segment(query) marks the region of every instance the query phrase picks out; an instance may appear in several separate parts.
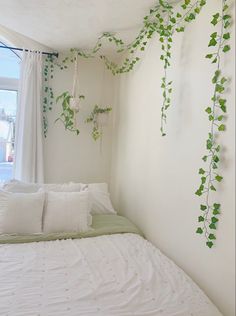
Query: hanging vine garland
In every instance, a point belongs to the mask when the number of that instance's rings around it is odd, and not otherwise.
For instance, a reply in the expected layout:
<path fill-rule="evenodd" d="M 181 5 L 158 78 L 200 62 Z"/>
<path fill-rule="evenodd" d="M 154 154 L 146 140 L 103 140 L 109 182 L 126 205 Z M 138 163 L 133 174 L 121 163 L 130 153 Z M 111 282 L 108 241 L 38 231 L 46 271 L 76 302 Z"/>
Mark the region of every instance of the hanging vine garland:
<path fill-rule="evenodd" d="M 195 20 L 198 15 L 206 4 L 206 0 L 183 0 L 178 7 L 173 8 L 167 1 L 162 0 L 158 0 L 158 4 L 150 10 L 149 14 L 143 18 L 143 26 L 133 42 L 127 45 L 123 41 L 112 33 L 106 32 L 101 35 L 93 49 L 89 51 L 85 51 L 75 48 L 71 49 L 69 55 L 65 57 L 61 64 L 52 60 L 48 60 L 50 66 L 46 64 L 45 69 L 45 82 L 52 76 L 54 64 L 62 70 L 68 69 L 68 63 L 74 63 L 76 59 L 75 55 L 84 58 L 92 58 L 96 56 L 102 47 L 104 40 L 107 40 L 116 46 L 117 53 L 126 53 L 125 57 L 120 65 L 110 60 L 105 56 L 100 56 L 107 68 L 114 75 L 126 73 L 132 71 L 141 58 L 140 54 L 144 52 L 149 41 L 157 34 L 161 45 L 162 52 L 160 58 L 163 62 L 164 75 L 161 79 L 162 98 L 163 97 L 161 108 L 161 135 L 165 137 L 166 133 L 165 129 L 167 118 L 167 111 L 171 104 L 172 82 L 169 78 L 168 70 L 171 65 L 171 52 L 174 34 L 184 32 L 188 23 Z M 216 190 L 216 183 L 220 182 L 224 179 L 217 171 L 219 166 L 221 146 L 217 144 L 216 137 L 217 133 L 225 130 L 225 126 L 224 122 L 226 110 L 226 100 L 223 96 L 226 88 L 227 78 L 222 75 L 221 66 L 221 55 L 228 52 L 231 48 L 227 41 L 231 38 L 228 30 L 231 24 L 231 16 L 227 13 L 228 9 L 227 0 L 222 0 L 222 12 L 214 14 L 211 22 L 215 27 L 220 25 L 220 32 L 213 32 L 210 37 L 209 47 L 216 47 L 215 51 L 206 55 L 216 67 L 212 82 L 214 86 L 214 93 L 211 106 L 207 107 L 205 111 L 208 115 L 210 123 L 210 130 L 206 145 L 208 152 L 202 159 L 209 166 L 198 169 L 201 176 L 201 183 L 196 193 L 196 195 L 205 197 L 205 202 L 200 207 L 202 213 L 198 218 L 199 226 L 196 232 L 205 235 L 207 247 L 211 248 L 216 238 L 214 231 L 217 227 L 218 217 L 221 207 L 220 203 L 211 203 L 211 193 Z M 57 98 L 57 102 L 61 101 L 63 110 L 58 119 L 62 121 L 66 129 L 79 134 L 79 130 L 74 125 L 75 114 L 70 105 L 70 101 L 72 97 L 68 92 L 64 92 Z M 45 128 L 44 129 L 46 136 L 47 128 L 46 112 L 51 110 L 53 95 L 52 89 L 46 84 L 45 89 L 46 97 L 45 95 L 43 111 Z M 95 140 L 100 137 L 99 131 L 97 127 L 96 118 L 101 108 L 95 106 L 94 110 L 86 121 L 94 123 L 92 135 Z M 111 108 L 106 108 L 107 112 L 109 112 Z"/>
<path fill-rule="evenodd" d="M 194 20 L 201 11 L 202 7 L 206 4 L 206 0 L 184 0 L 180 6 L 181 10 L 180 12 L 174 12 L 172 6 L 167 1 L 159 0 L 157 5 L 151 9 L 148 15 L 143 18 L 143 26 L 134 41 L 127 45 L 125 45 L 122 39 L 118 38 L 113 34 L 105 31 L 99 38 L 93 49 L 87 52 L 80 49 L 74 48 L 70 50 L 71 54 L 77 53 L 79 57 L 88 58 L 92 58 L 99 52 L 102 47 L 103 40 L 105 39 L 114 44 L 117 49 L 117 53 L 122 53 L 126 52 L 129 56 L 125 58 L 121 65 L 109 60 L 106 56 L 99 56 L 104 61 L 106 66 L 112 73 L 114 75 L 126 73 L 132 71 L 140 59 L 137 53 L 144 52 L 148 43 L 153 37 L 153 36 L 158 33 L 161 44 L 162 53 L 160 58 L 163 62 L 164 71 L 164 75 L 161 80 L 161 84 L 163 100 L 161 108 L 161 132 L 162 136 L 166 135 L 164 128 L 167 117 L 166 111 L 171 106 L 172 81 L 168 80 L 167 68 L 171 66 L 171 50 L 173 39 L 173 34 L 176 32 L 184 32 L 186 24 Z M 68 68 L 68 62 L 74 62 L 76 58 L 72 55 L 70 55 L 65 57 L 61 64 L 55 63 L 61 70 Z"/>
<path fill-rule="evenodd" d="M 201 182 L 200 186 L 196 192 L 196 195 L 200 196 L 204 195 L 204 204 L 201 204 L 200 209 L 202 213 L 198 218 L 198 222 L 202 225 L 197 228 L 197 234 L 204 234 L 206 241 L 206 245 L 210 248 L 214 245 L 214 241 L 216 238 L 215 231 L 219 220 L 218 217 L 221 211 L 221 204 L 217 202 L 212 203 L 211 193 L 216 191 L 216 183 L 221 182 L 224 178 L 216 171 L 219 167 L 220 159 L 221 147 L 217 142 L 217 133 L 225 131 L 226 127 L 224 123 L 225 118 L 225 114 L 227 111 L 226 105 L 227 101 L 224 96 L 228 79 L 222 75 L 221 64 L 222 54 L 227 53 L 230 49 L 228 42 L 230 38 L 230 34 L 228 30 L 231 24 L 231 16 L 227 13 L 228 9 L 227 0 L 222 0 L 222 10 L 213 15 L 211 23 L 214 26 L 220 26 L 220 30 L 215 32 L 210 35 L 209 47 L 214 47 L 216 48 L 215 52 L 206 55 L 206 58 L 211 60 L 212 64 L 216 64 L 216 69 L 212 81 L 214 88 L 214 93 L 212 97 L 212 105 L 205 109 L 210 123 L 210 129 L 206 143 L 206 148 L 208 152 L 202 159 L 208 166 L 205 168 L 200 168 L 199 173 L 201 176 Z"/>
<path fill-rule="evenodd" d="M 125 73 L 132 71 L 134 67 L 140 59 L 140 57 L 136 55 L 138 51 L 141 52 L 145 51 L 149 40 L 153 38 L 153 36 L 157 34 L 161 43 L 162 54 L 159 58 L 163 61 L 164 75 L 161 80 L 162 95 L 163 99 L 161 109 L 161 135 L 165 137 L 166 133 L 164 127 L 166 123 L 167 115 L 166 113 L 171 104 L 172 82 L 168 80 L 168 69 L 171 65 L 171 51 L 174 33 L 184 32 L 186 25 L 192 21 L 195 20 L 197 15 L 200 14 L 202 7 L 206 5 L 206 0 L 193 1 L 189 0 L 184 0 L 180 6 L 181 11 L 174 12 L 173 7 L 167 1 L 159 0 L 159 4 L 150 10 L 149 15 L 144 16 L 143 27 L 136 38 L 134 42 L 125 47 L 123 41 L 108 33 L 106 35 L 110 41 L 115 43 L 118 48 L 117 53 L 122 52 L 126 50 L 129 53 L 130 57 L 125 59 L 122 65 L 119 65 L 111 61 L 105 56 L 101 56 L 107 67 L 113 74 L 113 75 Z"/>
<path fill-rule="evenodd" d="M 43 130 L 44 136 L 46 139 L 48 129 L 48 125 L 47 112 L 52 110 L 54 99 L 54 95 L 53 90 L 51 85 L 51 81 L 53 78 L 54 67 L 55 61 L 55 57 L 52 55 L 48 55 L 45 59 L 44 64 L 44 68 L 43 72 L 44 76 L 43 85 L 43 107 L 42 111 L 43 115 L 42 117 L 43 121 Z"/>

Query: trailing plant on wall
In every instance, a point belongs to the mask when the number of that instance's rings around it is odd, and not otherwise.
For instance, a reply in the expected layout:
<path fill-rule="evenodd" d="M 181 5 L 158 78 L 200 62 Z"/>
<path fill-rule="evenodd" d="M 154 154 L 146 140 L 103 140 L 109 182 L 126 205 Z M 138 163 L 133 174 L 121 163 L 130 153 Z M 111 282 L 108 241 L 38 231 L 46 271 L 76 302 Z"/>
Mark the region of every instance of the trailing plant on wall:
<path fill-rule="evenodd" d="M 43 127 L 44 137 L 46 137 L 48 129 L 48 125 L 47 112 L 52 110 L 54 99 L 54 95 L 53 90 L 51 86 L 51 81 L 53 77 L 55 58 L 53 55 L 49 55 L 45 58 L 44 62 L 44 66 L 43 73 L 44 77 L 43 84 L 43 107 L 42 111 L 43 115 Z"/>
<path fill-rule="evenodd" d="M 103 122 L 101 119 L 101 116 L 107 115 L 112 109 L 111 107 L 102 108 L 97 105 L 95 105 L 93 110 L 89 116 L 86 120 L 86 123 L 93 123 L 92 136 L 95 141 L 101 137 L 102 137 L 102 126 L 107 122 Z M 100 117 L 100 122 L 99 120 Z M 106 117 L 105 118 L 106 120 Z"/>
<path fill-rule="evenodd" d="M 229 28 L 231 24 L 231 17 L 228 13 L 228 9 L 227 0 L 222 0 L 222 10 L 213 15 L 211 24 L 218 29 L 210 35 L 209 47 L 214 49 L 210 53 L 206 55 L 206 58 L 216 65 L 214 74 L 212 78 L 212 83 L 214 87 L 214 92 L 211 100 L 211 104 L 205 110 L 208 116 L 210 126 L 207 140 L 206 141 L 206 148 L 207 152 L 202 159 L 205 163 L 205 167 L 199 169 L 199 173 L 201 177 L 201 182 L 196 194 L 196 195 L 204 197 L 204 204 L 200 205 L 201 214 L 198 218 L 199 226 L 196 232 L 199 234 L 204 234 L 206 241 L 206 245 L 210 248 L 212 247 L 216 238 L 215 232 L 219 220 L 218 217 L 221 211 L 221 204 L 218 202 L 214 202 L 212 195 L 217 189 L 217 184 L 223 180 L 223 176 L 218 172 L 221 153 L 221 147 L 217 141 L 217 134 L 226 130 L 225 120 L 225 115 L 227 111 L 227 101 L 224 95 L 228 79 L 224 76 L 221 68 L 222 66 L 222 55 L 226 53 L 230 50 L 230 46 L 228 42 L 230 38 Z"/>
<path fill-rule="evenodd" d="M 73 97 L 72 97 L 68 91 L 67 91 L 58 96 L 56 100 L 57 104 L 60 100 L 62 107 L 62 112 L 59 117 L 60 118 L 57 118 L 55 122 L 61 121 L 63 124 L 66 130 L 67 130 L 77 134 L 75 135 L 79 135 L 80 132 L 78 127 L 76 117 L 76 112 L 77 114 L 78 110 L 72 108 L 70 104 L 71 101 Z M 82 95 L 80 95 L 78 99 L 83 100 L 85 97 Z"/>
<path fill-rule="evenodd" d="M 202 9 L 206 4 L 206 0 L 182 0 L 175 9 L 166 0 L 158 0 L 158 2 L 143 19 L 143 26 L 134 40 L 130 44 L 126 45 L 123 40 L 119 38 L 112 33 L 108 32 L 103 33 L 98 39 L 96 44 L 92 50 L 86 51 L 76 48 L 71 49 L 69 54 L 63 60 L 61 64 L 52 60 L 46 69 L 45 79 L 49 76 L 53 70 L 52 63 L 62 70 L 68 68 L 68 63 L 74 63 L 77 55 L 83 58 L 92 58 L 98 54 L 102 47 L 105 40 L 112 43 L 116 46 L 116 52 L 125 55 L 122 61 L 119 65 L 102 54 L 100 57 L 113 75 L 118 75 L 131 72 L 140 60 L 150 40 L 156 35 L 161 45 L 161 51 L 160 58 L 163 63 L 163 74 L 160 85 L 162 92 L 162 100 L 160 113 L 161 119 L 161 135 L 165 137 L 166 131 L 167 111 L 171 104 L 172 84 L 168 70 L 171 66 L 172 48 L 175 33 L 184 32 L 188 23 L 194 21 L 200 13 Z M 223 176 L 218 173 L 221 148 L 217 141 L 217 133 L 225 130 L 226 99 L 223 95 L 226 89 L 227 79 L 222 73 L 221 66 L 221 59 L 222 55 L 230 50 L 230 46 L 228 43 L 230 36 L 229 28 L 231 23 L 231 17 L 228 11 L 227 0 L 222 0 L 222 11 L 214 14 L 211 22 L 214 27 L 219 27 L 220 30 L 211 34 L 209 44 L 209 48 L 215 48 L 215 51 L 209 52 L 206 56 L 216 67 L 212 81 L 214 88 L 214 93 L 210 105 L 205 109 L 210 123 L 210 128 L 206 145 L 207 153 L 202 159 L 208 166 L 198 169 L 201 176 L 201 183 L 196 193 L 199 196 L 204 196 L 205 201 L 200 207 L 202 214 L 197 218 L 200 224 L 196 233 L 205 235 L 207 247 L 211 248 L 216 238 L 214 231 L 217 227 L 218 217 L 221 207 L 220 203 L 212 201 L 211 195 L 216 189 L 216 183 L 223 181 Z M 62 112 L 57 120 L 61 120 L 67 129 L 79 135 L 79 131 L 75 124 L 75 113 L 70 106 L 71 95 L 67 92 L 65 92 L 56 99 L 62 102 Z M 95 140 L 101 136 L 98 129 L 97 120 L 98 115 L 101 108 L 96 106 L 86 122 L 93 122 L 93 128 L 92 135 Z M 44 108 L 45 118 L 46 118 L 46 112 L 51 109 L 51 98 L 53 98 L 53 91 L 49 88 L 44 91 L 50 95 L 45 99 Z M 47 120 L 45 119 L 45 132 L 47 129 Z M 111 108 L 101 109 L 109 112 Z"/>
<path fill-rule="evenodd" d="M 109 60 L 106 56 L 102 55 L 99 57 L 104 61 L 106 66 L 114 75 L 126 73 L 132 71 L 141 58 L 136 54 L 144 52 L 149 42 L 153 37 L 154 35 L 158 35 L 161 45 L 162 53 L 160 58 L 163 62 L 164 74 L 161 81 L 161 85 L 163 100 L 161 108 L 161 132 L 162 136 L 166 135 L 164 126 L 167 118 L 166 110 L 171 106 L 172 81 L 168 79 L 168 71 L 167 71 L 171 64 L 171 51 L 174 33 L 184 32 L 186 25 L 190 22 L 196 19 L 196 17 L 201 11 L 202 7 L 206 4 L 206 0 L 184 0 L 182 1 L 178 12 L 173 11 L 173 7 L 167 1 L 159 0 L 157 5 L 151 9 L 148 15 L 143 18 L 143 26 L 133 42 L 127 45 L 124 44 L 123 40 L 115 36 L 113 33 L 105 32 L 99 37 L 97 42 L 93 49 L 87 52 L 80 49 L 74 48 L 70 50 L 70 54 L 64 58 L 61 65 L 57 64 L 61 70 L 66 69 L 69 62 L 74 62 L 75 60 L 74 53 L 77 53 L 80 57 L 87 58 L 92 58 L 99 52 L 102 47 L 103 41 L 107 40 L 115 45 L 117 49 L 117 53 L 127 53 L 121 65 Z"/>

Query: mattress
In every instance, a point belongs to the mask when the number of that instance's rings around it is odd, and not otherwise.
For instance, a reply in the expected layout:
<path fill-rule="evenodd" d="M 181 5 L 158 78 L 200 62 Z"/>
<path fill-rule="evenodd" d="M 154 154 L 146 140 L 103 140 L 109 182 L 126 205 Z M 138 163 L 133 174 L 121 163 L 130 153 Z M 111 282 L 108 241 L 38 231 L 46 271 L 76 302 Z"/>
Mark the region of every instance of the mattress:
<path fill-rule="evenodd" d="M 201 290 L 185 273 L 155 247 L 136 232 L 121 232 L 117 229 L 115 234 L 104 234 L 94 237 L 68 239 L 12 244 L 0 244 L 0 316 L 7 316 L 117 316 L 129 316 L 133 315 L 140 316 L 218 316 L 222 315 Z"/>

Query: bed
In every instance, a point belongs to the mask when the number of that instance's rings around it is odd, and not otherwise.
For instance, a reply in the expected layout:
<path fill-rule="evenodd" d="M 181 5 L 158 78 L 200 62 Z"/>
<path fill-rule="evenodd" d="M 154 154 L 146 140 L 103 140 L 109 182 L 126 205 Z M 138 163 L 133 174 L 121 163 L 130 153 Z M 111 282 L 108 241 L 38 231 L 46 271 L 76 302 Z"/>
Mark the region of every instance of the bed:
<path fill-rule="evenodd" d="M 115 215 L 94 215 L 92 229 L 86 233 L 35 235 L 30 236 L 4 235 L 0 237 L 0 316 L 7 316 L 102 316 L 160 316 L 223 316 L 201 290 L 186 274 L 149 242 L 143 238 L 142 233 L 126 218 Z"/>

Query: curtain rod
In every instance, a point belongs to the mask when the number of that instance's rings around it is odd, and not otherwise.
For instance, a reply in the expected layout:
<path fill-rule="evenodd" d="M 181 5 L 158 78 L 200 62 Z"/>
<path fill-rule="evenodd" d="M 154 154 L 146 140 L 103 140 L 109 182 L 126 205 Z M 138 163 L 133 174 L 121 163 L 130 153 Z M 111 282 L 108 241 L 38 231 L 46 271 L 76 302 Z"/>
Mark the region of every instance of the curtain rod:
<path fill-rule="evenodd" d="M 23 48 L 9 47 L 11 46 L 0 45 L 0 48 L 4 48 L 8 49 L 13 50 L 23 51 L 24 50 Z M 52 53 L 46 52 L 42 52 L 42 54 L 52 56 L 54 56 L 58 58 L 58 56 L 59 54 L 54 52 Z M 24 49 L 26 50 L 24 51 L 29 51 L 29 49 Z"/>

